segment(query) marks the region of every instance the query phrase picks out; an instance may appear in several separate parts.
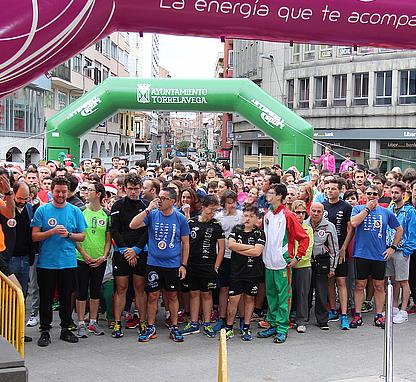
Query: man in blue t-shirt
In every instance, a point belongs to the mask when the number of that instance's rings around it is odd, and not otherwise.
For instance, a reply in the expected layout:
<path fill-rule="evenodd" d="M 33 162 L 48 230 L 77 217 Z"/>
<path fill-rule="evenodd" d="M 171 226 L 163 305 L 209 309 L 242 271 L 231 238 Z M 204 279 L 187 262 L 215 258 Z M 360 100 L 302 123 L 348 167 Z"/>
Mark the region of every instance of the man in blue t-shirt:
<path fill-rule="evenodd" d="M 381 195 L 380 190 L 374 185 L 370 185 L 366 189 L 367 204 L 355 206 L 352 211 L 351 218 L 351 224 L 355 229 L 354 254 L 353 252 L 356 274 L 356 280 L 354 296 L 356 312 L 350 324 L 351 329 L 362 325 L 361 311 L 364 295 L 364 290 L 366 286 L 368 277 L 372 277 L 375 291 L 374 295 L 375 299 L 376 315 L 374 321 L 375 326 L 384 328 L 384 318 L 382 315 L 385 299 L 384 281 L 386 266 L 386 262 L 395 252 L 403 234 L 403 229 L 392 211 L 378 205 L 378 200 Z M 387 226 L 395 230 L 393 242 L 388 248 L 386 244 Z"/>
<path fill-rule="evenodd" d="M 148 255 L 146 273 L 148 297 L 148 325 L 146 330 L 139 335 L 139 342 L 146 342 L 156 337 L 155 321 L 160 290 L 164 289 L 166 293 L 172 325 L 170 329 L 170 337 L 176 342 L 183 342 L 183 337 L 179 332 L 177 324 L 179 306 L 178 295 L 181 285 L 180 280 L 185 279 L 189 252 L 189 238 L 190 230 L 186 218 L 174 206 L 177 196 L 175 189 L 168 187 L 161 190 L 158 198 L 154 199 L 145 210 L 134 217 L 130 224 L 130 228 L 136 229 L 144 225 L 148 227 Z"/>
<path fill-rule="evenodd" d="M 82 242 L 85 238 L 84 230 L 87 226 L 83 214 L 79 208 L 67 203 L 69 181 L 63 177 L 57 177 L 52 180 L 52 202 L 41 206 L 36 210 L 31 224 L 33 241 L 40 241 L 39 255 L 37 265 L 37 277 L 39 286 L 40 304 L 40 325 L 41 335 L 38 341 L 39 346 L 44 347 L 50 345 L 50 337 L 49 332 L 52 320 L 52 304 L 55 288 L 57 284 L 60 304 L 59 311 L 62 327 L 60 338 L 67 342 L 74 343 L 78 342 L 78 338 L 68 329 L 72 321 L 71 316 L 71 295 L 75 289 L 77 265 L 76 252 L 76 242 Z"/>

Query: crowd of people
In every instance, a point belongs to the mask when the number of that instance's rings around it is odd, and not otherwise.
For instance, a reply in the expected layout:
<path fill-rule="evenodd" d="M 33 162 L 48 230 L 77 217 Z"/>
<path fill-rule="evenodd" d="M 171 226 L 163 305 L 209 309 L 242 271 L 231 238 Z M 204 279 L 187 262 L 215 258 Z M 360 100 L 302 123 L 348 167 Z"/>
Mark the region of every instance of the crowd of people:
<path fill-rule="evenodd" d="M 149 167 L 144 159 L 131 164 L 125 158 L 113 157 L 111 168 L 106 169 L 99 158 L 82 161 L 78 168 L 71 163 L 45 162 L 30 165 L 24 170 L 18 166 L 0 167 L 0 270 L 22 288 L 25 297 L 30 294 L 30 316 L 26 326 L 39 326 L 41 333 L 37 343 L 42 347 L 50 345 L 53 310 L 59 310 L 62 340 L 75 343 L 91 334 L 102 335 L 106 332 L 99 319 L 104 316 L 113 338 L 122 338 L 124 330 L 138 329 L 138 342 L 147 342 L 156 338 L 161 327 L 157 312 L 164 307 L 164 322 L 173 341 L 182 343 L 184 336 L 201 332 L 212 339 L 223 327 L 229 340 L 237 331 L 245 342 L 253 339 L 253 321 L 259 328 L 257 338 L 273 338 L 275 343 L 284 343 L 291 328 L 303 334 L 314 320 L 321 330 L 329 330 L 329 322 L 338 322 L 341 330 L 355 329 L 363 324 L 362 313 L 374 312 L 374 326 L 384 328 L 385 280 L 390 277 L 394 285 L 393 322 L 399 324 L 408 321 L 408 315 L 416 312 L 416 170 L 395 168 L 385 174 L 376 169 L 367 170 L 348 156 L 337 171 L 330 148 L 317 161 L 311 158 L 307 174 L 301 174 L 295 166 L 284 171 L 278 164 L 269 168 L 231 169 L 228 163 L 183 164 L 179 158 L 163 160 L 159 167 Z"/>

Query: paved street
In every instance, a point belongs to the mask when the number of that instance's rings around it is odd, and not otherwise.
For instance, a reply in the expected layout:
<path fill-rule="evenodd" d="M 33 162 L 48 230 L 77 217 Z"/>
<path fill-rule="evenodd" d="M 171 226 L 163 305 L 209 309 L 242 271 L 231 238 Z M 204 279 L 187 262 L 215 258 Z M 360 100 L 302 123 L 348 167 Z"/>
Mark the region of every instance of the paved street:
<path fill-rule="evenodd" d="M 58 381 L 150 381 L 154 382 L 169 381 L 188 381 L 209 382 L 216 381 L 219 341 L 215 339 L 209 339 L 201 334 L 186 337 L 184 343 L 174 343 L 168 339 L 168 330 L 159 327 L 157 339 L 145 344 L 137 343 L 135 330 L 124 330 L 125 336 L 118 340 L 111 338 L 110 331 L 106 330 L 106 336 L 83 339 L 77 344 L 67 344 L 60 340 L 57 316 L 52 331 L 52 344 L 46 348 L 39 348 L 36 344 L 38 328 L 28 328 L 27 334 L 34 336 L 34 341 L 26 345 L 26 364 L 29 370 L 29 382 Z M 227 342 L 229 362 L 229 381 L 285 381 L 290 379 L 291 382 L 301 381 L 344 382 L 366 382 L 381 381 L 378 377 L 382 370 L 383 347 L 383 331 L 371 325 L 372 315 L 366 314 L 365 325 L 361 328 L 344 332 L 338 329 L 337 323 L 332 323 L 330 332 L 323 332 L 311 324 L 306 334 L 299 334 L 292 330 L 286 343 L 281 345 L 274 344 L 272 339 L 255 339 L 250 343 L 244 343 L 237 336 Z M 415 356 L 415 337 L 416 315 L 412 315 L 408 323 L 394 327 L 395 365 L 395 382 L 416 381 Z"/>

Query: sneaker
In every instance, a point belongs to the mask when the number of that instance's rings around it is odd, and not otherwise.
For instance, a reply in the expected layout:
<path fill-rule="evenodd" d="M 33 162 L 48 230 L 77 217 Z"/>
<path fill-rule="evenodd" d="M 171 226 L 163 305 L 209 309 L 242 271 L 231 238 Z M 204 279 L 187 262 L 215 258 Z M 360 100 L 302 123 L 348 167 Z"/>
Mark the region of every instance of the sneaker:
<path fill-rule="evenodd" d="M 329 330 L 329 328 L 328 323 L 320 323 L 322 324 L 318 324 L 318 325 L 321 330 L 325 331 Z"/>
<path fill-rule="evenodd" d="M 69 343 L 77 343 L 79 342 L 79 338 L 73 333 L 68 329 L 63 329 L 61 330 L 60 339 L 62 340 Z"/>
<path fill-rule="evenodd" d="M 200 327 L 199 323 L 195 322 L 190 322 L 185 326 L 183 330 L 180 331 L 180 334 L 183 336 L 187 335 L 200 333 Z"/>
<path fill-rule="evenodd" d="M 178 313 L 178 324 L 183 324 L 186 320 L 187 318 L 184 310 L 180 310 Z"/>
<path fill-rule="evenodd" d="M 242 317 L 241 319 L 240 317 L 239 330 L 240 335 L 242 335 L 244 324 L 244 317 Z"/>
<path fill-rule="evenodd" d="M 145 329 L 146 331 L 147 325 L 146 321 L 142 320 L 143 321 L 140 321 L 138 334 L 141 335 L 139 334 L 144 333 Z"/>
<path fill-rule="evenodd" d="M 407 311 L 408 314 L 415 314 L 416 312 L 416 304 L 413 304 L 413 306 L 408 308 Z"/>
<path fill-rule="evenodd" d="M 361 312 L 363 313 L 367 313 L 372 311 L 373 309 L 373 305 L 371 301 L 364 301 L 362 305 L 362 307 Z"/>
<path fill-rule="evenodd" d="M 350 328 L 349 320 L 348 319 L 347 315 L 341 315 L 340 326 L 342 330 L 349 330 Z"/>
<path fill-rule="evenodd" d="M 33 313 L 32 312 L 26 325 L 28 327 L 34 327 L 38 325 L 39 323 L 39 316 Z"/>
<path fill-rule="evenodd" d="M 154 325 L 149 325 L 138 337 L 138 341 L 141 342 L 147 342 L 151 340 L 157 338 L 157 336 L 156 329 Z"/>
<path fill-rule="evenodd" d="M 125 325 L 126 329 L 134 329 L 138 327 L 140 323 L 140 320 L 138 315 L 137 314 L 133 314 L 133 316 L 128 320 L 127 320 Z"/>
<path fill-rule="evenodd" d="M 87 328 L 85 324 L 82 324 L 78 326 L 76 334 L 78 338 L 88 338 L 88 333 Z"/>
<path fill-rule="evenodd" d="M 42 331 L 40 337 L 37 342 L 38 346 L 42 347 L 46 347 L 47 346 L 51 343 L 50 336 L 49 332 L 47 331 Z"/>
<path fill-rule="evenodd" d="M 210 320 L 211 323 L 216 323 L 216 322 L 219 317 L 218 311 L 217 310 L 213 310 L 211 313 Z"/>
<path fill-rule="evenodd" d="M 168 328 L 170 330 L 172 326 L 172 322 L 170 318 L 171 317 L 169 317 L 165 319 L 165 324 L 166 328 Z"/>
<path fill-rule="evenodd" d="M 215 332 L 219 332 L 221 329 L 225 327 L 225 322 L 222 318 L 218 318 L 218 319 L 213 327 L 212 327 Z"/>
<path fill-rule="evenodd" d="M 24 342 L 27 343 L 33 342 L 31 341 L 33 340 L 32 337 L 28 336 L 26 336 L 25 334 L 24 338 Z"/>
<path fill-rule="evenodd" d="M 380 328 L 383 329 L 385 328 L 385 321 L 383 316 L 379 316 L 378 318 L 377 315 L 374 319 L 374 324 L 375 326 Z"/>
<path fill-rule="evenodd" d="M 252 334 L 250 329 L 243 329 L 242 332 L 241 337 L 243 341 L 251 341 L 253 339 Z"/>
<path fill-rule="evenodd" d="M 175 342 L 182 342 L 184 341 L 184 337 L 183 336 L 180 332 L 177 326 L 173 326 L 170 331 L 170 338 Z"/>
<path fill-rule="evenodd" d="M 228 340 L 234 337 L 234 330 L 232 329 L 228 329 L 230 330 L 226 330 L 226 340 Z"/>
<path fill-rule="evenodd" d="M 400 309 L 396 307 L 393 307 L 392 309 L 392 313 L 393 317 L 397 315 L 400 311 Z"/>
<path fill-rule="evenodd" d="M 90 321 L 90 324 L 88 326 L 88 330 L 89 332 L 94 334 L 95 335 L 103 335 L 105 334 L 103 329 L 99 326 L 98 322 L 91 323 Z"/>
<path fill-rule="evenodd" d="M 203 325 L 203 330 L 202 330 L 205 335 L 210 338 L 215 338 L 217 333 L 218 332 L 215 332 L 211 325 Z"/>
<path fill-rule="evenodd" d="M 251 321 L 257 322 L 262 320 L 263 318 L 262 316 L 254 312 L 253 313 L 251 319 Z"/>
<path fill-rule="evenodd" d="M 336 310 L 329 310 L 328 315 L 328 322 L 335 322 L 339 320 L 339 315 Z"/>
<path fill-rule="evenodd" d="M 362 317 L 360 315 L 356 314 L 350 322 L 349 327 L 354 329 L 359 327 L 363 325 Z"/>
<path fill-rule="evenodd" d="M 275 327 L 269 327 L 269 328 L 264 330 L 257 333 L 257 337 L 262 338 L 267 338 L 273 336 L 274 336 L 278 333 L 277 332 Z"/>
<path fill-rule="evenodd" d="M 284 343 L 286 341 L 287 335 L 283 333 L 277 333 L 275 337 L 274 338 L 274 342 L 277 343 Z"/>
<path fill-rule="evenodd" d="M 113 329 L 115 324 L 115 321 L 111 320 L 113 321 L 108 321 L 108 327 L 109 329 Z"/>
<path fill-rule="evenodd" d="M 258 323 L 258 327 L 262 329 L 268 329 L 270 328 L 270 324 L 265 320 L 260 321 Z"/>
<path fill-rule="evenodd" d="M 408 313 L 406 311 L 400 310 L 397 314 L 397 315 L 393 317 L 393 323 L 396 324 L 400 324 L 408 321 Z"/>
<path fill-rule="evenodd" d="M 304 325 L 298 325 L 296 329 L 297 332 L 300 333 L 305 333 L 306 331 L 306 326 Z"/>
<path fill-rule="evenodd" d="M 113 338 L 120 338 L 124 336 L 124 335 L 121 328 L 121 323 L 119 320 L 117 323 L 117 320 L 114 324 L 113 330 L 111 335 L 112 335 Z"/>

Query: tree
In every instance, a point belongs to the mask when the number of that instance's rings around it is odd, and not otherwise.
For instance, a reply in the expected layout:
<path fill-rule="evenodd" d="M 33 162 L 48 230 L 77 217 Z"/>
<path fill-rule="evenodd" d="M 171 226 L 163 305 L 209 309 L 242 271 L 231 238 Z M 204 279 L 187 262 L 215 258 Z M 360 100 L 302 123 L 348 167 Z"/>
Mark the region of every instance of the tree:
<path fill-rule="evenodd" d="M 186 152 L 187 150 L 190 146 L 190 142 L 188 141 L 182 141 L 178 143 L 176 147 L 177 151 L 179 151 Z"/>

